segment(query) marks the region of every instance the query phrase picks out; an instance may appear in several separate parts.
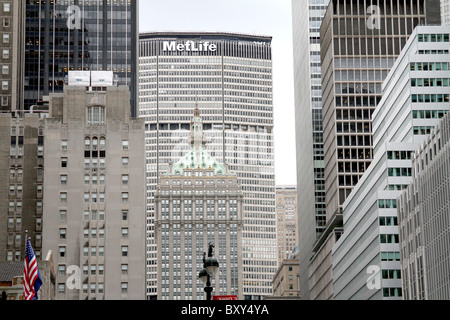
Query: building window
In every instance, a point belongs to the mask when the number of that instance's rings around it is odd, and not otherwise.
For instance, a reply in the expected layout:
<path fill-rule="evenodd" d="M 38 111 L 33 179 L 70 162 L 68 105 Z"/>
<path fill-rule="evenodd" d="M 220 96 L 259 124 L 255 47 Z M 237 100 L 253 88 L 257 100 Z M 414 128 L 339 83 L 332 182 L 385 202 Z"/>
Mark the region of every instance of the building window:
<path fill-rule="evenodd" d="M 121 292 L 123 293 L 127 293 L 128 291 L 128 283 L 121 283 Z"/>
<path fill-rule="evenodd" d="M 61 257 L 65 257 L 66 251 L 66 247 L 59 247 L 59 256 Z"/>
<path fill-rule="evenodd" d="M 129 150 L 129 141 L 124 140 L 123 142 L 122 140 L 122 150 Z"/>
<path fill-rule="evenodd" d="M 66 230 L 67 229 L 63 228 L 59 230 L 60 238 L 61 239 L 66 239 Z"/>
<path fill-rule="evenodd" d="M 128 256 L 128 246 L 122 246 L 121 250 L 122 252 L 122 256 L 124 257 Z"/>
<path fill-rule="evenodd" d="M 128 238 L 128 228 L 122 228 L 122 238 Z"/>
<path fill-rule="evenodd" d="M 64 157 L 62 158 L 61 159 L 61 168 L 67 168 L 68 164 L 68 158 Z"/>
<path fill-rule="evenodd" d="M 124 275 L 128 274 L 128 265 L 126 264 L 122 264 L 121 266 L 122 274 Z"/>
<path fill-rule="evenodd" d="M 64 265 L 59 265 L 58 268 L 58 275 L 62 276 L 66 276 L 66 266 Z"/>
<path fill-rule="evenodd" d="M 129 176 L 127 175 L 122 175 L 122 183 L 123 185 L 127 185 L 128 183 Z"/>
<path fill-rule="evenodd" d="M 3 4 L 3 11 L 6 12 L 10 12 L 10 3 L 8 2 L 4 3 Z"/>
<path fill-rule="evenodd" d="M 60 178 L 61 185 L 67 185 L 67 175 L 61 175 Z"/>
<path fill-rule="evenodd" d="M 123 194 L 122 192 L 122 203 L 128 203 L 128 193 L 124 192 Z"/>
<path fill-rule="evenodd" d="M 87 125 L 104 125 L 106 120 L 105 107 L 101 106 L 91 106 L 87 108 Z"/>

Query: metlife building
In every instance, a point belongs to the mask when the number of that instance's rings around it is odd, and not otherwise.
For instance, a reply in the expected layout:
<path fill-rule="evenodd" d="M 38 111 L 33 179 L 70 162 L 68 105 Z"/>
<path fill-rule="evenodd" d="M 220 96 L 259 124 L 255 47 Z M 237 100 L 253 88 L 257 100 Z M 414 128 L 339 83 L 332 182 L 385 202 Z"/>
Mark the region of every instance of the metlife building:
<path fill-rule="evenodd" d="M 198 105 L 203 122 L 207 153 L 226 165 L 229 171 L 237 175 L 244 194 L 243 214 L 244 224 L 242 235 L 242 266 L 233 266 L 242 269 L 244 299 L 255 300 L 272 294 L 272 278 L 277 269 L 274 154 L 273 125 L 272 62 L 271 37 L 223 33 L 188 33 L 159 32 L 140 34 L 139 83 L 139 116 L 145 118 L 146 130 L 147 186 L 147 299 L 155 298 L 158 285 L 157 272 L 163 272 L 162 281 L 177 281 L 177 265 L 171 273 L 157 270 L 156 263 L 158 245 L 154 240 L 154 195 L 160 176 L 169 170 L 170 163 L 182 157 L 189 149 L 190 123 L 194 109 Z M 196 257 L 191 257 L 198 265 L 202 264 L 202 252 L 198 252 Z M 181 287 L 174 294 L 175 299 L 181 296 Z M 217 256 L 220 264 L 227 264 L 223 257 Z M 193 281 L 198 281 L 198 274 L 192 274 Z"/>

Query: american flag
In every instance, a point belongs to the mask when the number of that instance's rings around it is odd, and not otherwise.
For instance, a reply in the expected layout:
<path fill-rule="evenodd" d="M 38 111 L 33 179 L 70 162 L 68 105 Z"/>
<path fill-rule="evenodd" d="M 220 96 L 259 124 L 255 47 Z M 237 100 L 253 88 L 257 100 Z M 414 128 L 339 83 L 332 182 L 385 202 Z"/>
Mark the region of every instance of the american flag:
<path fill-rule="evenodd" d="M 41 286 L 42 282 L 37 264 L 36 256 L 35 255 L 30 242 L 27 238 L 26 247 L 24 267 L 24 300 L 37 300 L 37 293 Z"/>

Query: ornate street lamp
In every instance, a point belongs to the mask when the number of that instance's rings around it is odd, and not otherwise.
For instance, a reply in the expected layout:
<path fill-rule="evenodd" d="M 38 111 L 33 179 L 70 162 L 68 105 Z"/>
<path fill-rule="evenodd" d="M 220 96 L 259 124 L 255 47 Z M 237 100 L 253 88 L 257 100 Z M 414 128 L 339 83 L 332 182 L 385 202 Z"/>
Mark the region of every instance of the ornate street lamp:
<path fill-rule="evenodd" d="M 211 300 L 211 293 L 213 289 L 211 285 L 211 280 L 210 280 L 216 273 L 219 267 L 219 264 L 217 260 L 213 257 L 213 253 L 212 253 L 214 246 L 211 242 L 209 245 L 208 252 L 208 257 L 206 260 L 206 254 L 204 251 L 203 256 L 203 266 L 204 268 L 199 272 L 199 276 L 200 280 L 204 283 L 205 287 L 204 290 L 206 293 L 206 298 L 207 300 Z"/>

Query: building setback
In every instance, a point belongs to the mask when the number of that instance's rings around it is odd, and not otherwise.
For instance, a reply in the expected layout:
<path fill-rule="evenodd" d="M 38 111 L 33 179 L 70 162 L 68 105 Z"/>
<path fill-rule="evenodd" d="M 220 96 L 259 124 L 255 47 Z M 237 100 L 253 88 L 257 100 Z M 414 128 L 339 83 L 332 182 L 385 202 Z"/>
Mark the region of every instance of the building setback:
<path fill-rule="evenodd" d="M 449 230 L 450 220 L 450 179 L 450 118 L 447 114 L 436 129 L 413 155 L 413 181 L 407 189 L 398 199 L 398 217 L 400 241 L 400 252 L 402 276 L 402 285 L 404 292 L 404 299 L 411 300 L 450 300 L 450 257 L 449 252 L 450 234 Z"/>
<path fill-rule="evenodd" d="M 403 298 L 401 272 L 397 199 L 412 181 L 412 157 L 414 152 L 450 109 L 449 77 L 450 79 L 449 39 L 450 27 L 417 26 L 412 34 L 383 84 L 383 97 L 373 115 L 374 158 L 371 165 L 343 205 L 344 233 L 334 246 L 332 251 L 334 292 L 335 298 L 340 300 L 359 299 L 381 299 L 390 300 Z"/>
<path fill-rule="evenodd" d="M 155 198 L 156 241 L 158 248 L 158 300 L 205 300 L 204 286 L 198 276 L 203 267 L 203 252 L 207 252 L 210 242 L 214 245 L 214 253 L 219 263 L 219 270 L 212 279 L 213 295 L 236 295 L 238 299 L 243 300 L 242 281 L 242 209 L 243 197 L 241 189 L 237 182 L 237 176 L 229 173 L 227 167 L 218 162 L 205 151 L 205 139 L 203 133 L 203 124 L 197 107 L 191 125 L 190 151 L 176 163 L 171 166 L 170 171 L 161 176 Z"/>
<path fill-rule="evenodd" d="M 227 165 L 230 171 L 236 174 L 244 195 L 243 212 L 244 223 L 242 236 L 243 274 L 242 278 L 244 299 L 261 299 L 272 292 L 271 280 L 277 268 L 274 161 L 271 37 L 221 33 L 192 33 L 156 32 L 140 34 L 139 116 L 145 119 L 146 126 L 147 170 L 148 255 L 148 298 L 154 298 L 157 292 L 156 247 L 154 240 L 154 196 L 160 175 L 168 170 L 169 162 L 184 155 L 189 149 L 188 139 L 192 111 L 198 101 L 203 123 L 207 151 L 220 162 Z"/>
<path fill-rule="evenodd" d="M 46 167 L 44 178 L 43 250 L 52 250 L 56 273 L 56 299 L 67 300 L 103 299 L 108 300 L 145 300 L 145 181 L 144 124 L 142 119 L 129 118 L 129 88 L 125 86 L 113 86 L 111 81 L 101 87 L 92 87 L 69 85 L 65 87 L 64 93 L 52 94 L 50 98 L 50 115 L 45 124 L 44 160 Z"/>
<path fill-rule="evenodd" d="M 117 77 L 120 85 L 130 86 L 130 113 L 132 117 L 136 117 L 137 111 L 137 101 L 138 25 L 138 15 L 139 1 L 109 1 L 103 0 L 83 1 L 79 0 L 67 1 L 36 1 L 26 0 L 25 49 L 25 81 L 24 86 L 25 94 L 22 108 L 26 110 L 51 93 L 62 93 L 67 79 L 68 71 L 112 71 Z"/>

